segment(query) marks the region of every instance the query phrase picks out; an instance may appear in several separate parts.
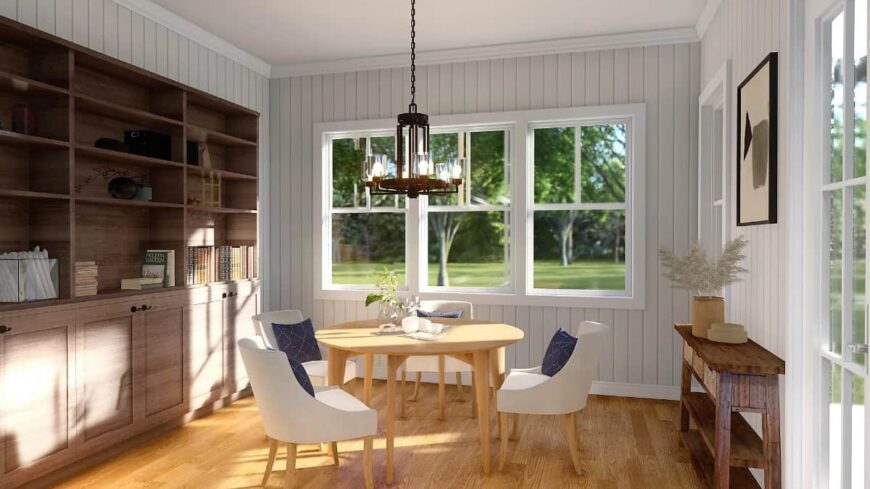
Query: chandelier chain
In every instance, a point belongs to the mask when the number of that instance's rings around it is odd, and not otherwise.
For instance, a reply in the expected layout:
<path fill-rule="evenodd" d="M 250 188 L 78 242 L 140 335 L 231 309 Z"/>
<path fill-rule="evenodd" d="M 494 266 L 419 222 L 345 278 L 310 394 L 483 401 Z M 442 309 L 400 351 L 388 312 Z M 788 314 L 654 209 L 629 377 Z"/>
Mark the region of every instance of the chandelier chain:
<path fill-rule="evenodd" d="M 416 69 L 415 62 L 416 57 L 415 50 L 416 45 L 415 40 L 416 32 L 415 28 L 416 24 L 415 19 L 415 0 L 411 0 L 411 106 L 416 108 L 415 97 L 415 83 L 416 77 L 415 73 Z"/>

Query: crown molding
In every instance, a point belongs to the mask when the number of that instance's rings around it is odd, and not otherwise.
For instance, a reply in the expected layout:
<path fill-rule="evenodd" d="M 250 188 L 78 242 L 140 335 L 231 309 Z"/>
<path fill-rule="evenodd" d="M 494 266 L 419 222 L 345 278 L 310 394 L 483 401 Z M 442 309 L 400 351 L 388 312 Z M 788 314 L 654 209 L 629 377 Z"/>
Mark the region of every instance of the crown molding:
<path fill-rule="evenodd" d="M 213 34 L 157 4 L 149 0 L 113 0 L 118 4 L 127 8 L 213 50 L 218 53 L 243 65 L 268 78 L 272 76 L 272 66 L 265 61 L 243 50 L 229 42 Z"/>
<path fill-rule="evenodd" d="M 699 38 L 695 27 L 680 28 L 572 38 L 496 45 L 423 52 L 417 54 L 417 65 L 427 65 L 517 57 L 546 55 L 573 52 L 697 42 Z M 397 54 L 346 59 L 277 65 L 272 66 L 272 78 L 279 78 L 403 67 L 409 64 L 409 55 L 405 53 Z"/>
<path fill-rule="evenodd" d="M 709 26 L 713 20 L 723 0 L 707 0 L 705 6 L 700 15 L 695 27 L 697 37 L 699 40 L 703 38 Z"/>

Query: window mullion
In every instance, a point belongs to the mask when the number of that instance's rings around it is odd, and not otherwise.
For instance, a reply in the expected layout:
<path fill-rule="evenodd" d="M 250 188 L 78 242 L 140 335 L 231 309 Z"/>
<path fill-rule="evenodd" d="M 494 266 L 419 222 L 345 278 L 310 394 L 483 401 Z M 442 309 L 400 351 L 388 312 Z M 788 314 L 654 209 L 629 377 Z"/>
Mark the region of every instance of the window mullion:
<path fill-rule="evenodd" d="M 582 169 L 581 165 L 582 159 L 582 139 L 581 141 L 582 126 L 577 125 L 574 129 L 574 201 L 577 203 L 582 203 Z"/>

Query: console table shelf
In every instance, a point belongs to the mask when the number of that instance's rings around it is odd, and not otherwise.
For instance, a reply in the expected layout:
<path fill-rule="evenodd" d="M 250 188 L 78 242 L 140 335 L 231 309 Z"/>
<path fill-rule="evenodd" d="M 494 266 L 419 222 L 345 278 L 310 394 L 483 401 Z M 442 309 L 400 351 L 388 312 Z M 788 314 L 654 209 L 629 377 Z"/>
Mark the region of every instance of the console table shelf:
<path fill-rule="evenodd" d="M 764 489 L 781 489 L 781 469 L 779 387 L 778 376 L 785 373 L 785 362 L 750 339 L 746 344 L 727 344 L 714 342 L 693 336 L 690 325 L 675 324 L 675 328 L 684 340 L 681 391 L 681 430 L 684 442 L 705 481 L 715 489 L 742 488 L 759 487 L 748 468 L 764 469 Z M 763 432 L 761 438 L 738 412 L 756 412 L 762 415 Z M 691 377 L 697 378 L 705 392 L 691 392 Z"/>

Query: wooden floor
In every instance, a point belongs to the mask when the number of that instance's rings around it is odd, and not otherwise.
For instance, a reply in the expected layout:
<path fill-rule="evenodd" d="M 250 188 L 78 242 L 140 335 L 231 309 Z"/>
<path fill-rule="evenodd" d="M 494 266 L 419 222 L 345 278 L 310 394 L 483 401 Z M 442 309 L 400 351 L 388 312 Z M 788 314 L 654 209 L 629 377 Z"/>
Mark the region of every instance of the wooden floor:
<path fill-rule="evenodd" d="M 548 488 L 702 488 L 686 449 L 680 443 L 678 402 L 591 396 L 588 407 L 577 416 L 578 438 L 583 475 L 575 475 L 567 450 L 561 417 L 521 417 L 520 441 L 510 442 L 510 457 L 504 472 L 499 474 L 495 457 L 493 475 L 483 476 L 480 471 L 477 421 L 471 418 L 470 391 L 466 386 L 464 400 L 460 401 L 455 387 L 448 386 L 448 420 L 437 421 L 437 386 L 423 383 L 418 402 L 407 402 L 407 418 L 397 422 L 395 487 L 432 488 L 509 487 Z M 253 397 L 241 400 L 209 417 L 197 420 L 81 474 L 59 486 L 65 488 L 252 488 L 260 485 L 269 449 Z M 339 442 L 340 466 L 335 468 L 326 454 L 314 452 L 315 447 L 304 447 L 297 460 L 296 488 L 362 488 L 362 441 Z M 384 488 L 384 438 L 375 439 L 375 486 Z M 285 460 L 282 449 L 267 487 L 282 488 Z M 385 394 L 385 383 L 376 381 L 373 404 L 381 409 Z M 498 442 L 493 438 L 491 451 L 497 458 Z"/>

